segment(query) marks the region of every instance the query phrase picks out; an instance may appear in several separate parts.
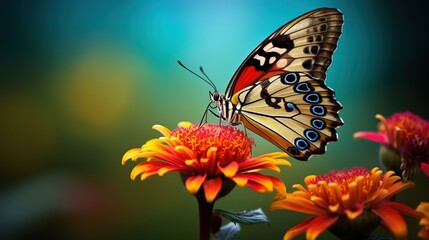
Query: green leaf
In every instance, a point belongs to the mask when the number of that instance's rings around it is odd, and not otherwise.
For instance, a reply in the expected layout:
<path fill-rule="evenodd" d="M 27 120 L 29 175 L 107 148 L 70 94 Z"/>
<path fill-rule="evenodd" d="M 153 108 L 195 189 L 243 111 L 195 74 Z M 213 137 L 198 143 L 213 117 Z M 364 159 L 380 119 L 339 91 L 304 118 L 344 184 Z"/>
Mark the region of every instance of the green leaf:
<path fill-rule="evenodd" d="M 239 233 L 240 229 L 240 225 L 232 222 L 229 223 L 221 227 L 219 231 L 215 234 L 215 240 L 230 240 L 232 239 Z"/>
<path fill-rule="evenodd" d="M 220 209 L 215 209 L 214 212 L 219 214 L 232 222 L 237 223 L 249 225 L 251 224 L 264 223 L 269 223 L 269 221 L 267 217 L 261 209 L 260 208 L 254 210 L 238 212 L 234 212 Z"/>

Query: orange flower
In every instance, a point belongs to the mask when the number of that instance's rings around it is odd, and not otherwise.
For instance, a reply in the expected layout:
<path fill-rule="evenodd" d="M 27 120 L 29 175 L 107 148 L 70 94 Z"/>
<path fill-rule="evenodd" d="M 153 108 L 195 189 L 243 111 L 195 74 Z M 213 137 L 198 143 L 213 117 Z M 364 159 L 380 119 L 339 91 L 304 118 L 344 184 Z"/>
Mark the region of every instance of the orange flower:
<path fill-rule="evenodd" d="M 417 208 L 416 207 L 416 211 L 422 213 L 423 216 L 422 217 L 419 224 L 423 226 L 421 230 L 419 231 L 418 236 L 423 239 L 429 239 L 429 202 L 421 202 Z"/>
<path fill-rule="evenodd" d="M 278 178 L 257 173 L 262 169 L 269 169 L 280 173 L 279 165 L 292 166 L 287 160 L 281 159 L 289 155 L 282 152 L 269 153 L 255 158 L 251 158 L 251 153 L 253 141 L 248 138 L 245 133 L 231 126 L 210 124 L 205 124 L 201 126 L 187 122 L 182 122 L 177 129 L 172 131 L 160 125 L 152 126 L 164 136 L 147 141 L 141 148 L 134 148 L 125 153 L 122 160 L 122 164 L 129 160 L 135 161 L 140 158 L 148 159 L 135 166 L 131 173 L 132 181 L 140 174 L 142 180 L 156 174 L 161 176 L 168 172 L 176 171 L 181 173 L 187 190 L 192 194 L 203 194 L 207 202 L 212 202 L 228 193 L 235 185 L 246 186 L 259 192 L 270 192 L 274 190 L 284 194 L 286 190 L 284 183 Z"/>
<path fill-rule="evenodd" d="M 284 239 L 290 239 L 305 232 L 307 239 L 316 239 L 319 234 L 327 229 L 342 239 L 352 236 L 356 239 L 366 239 L 380 223 L 385 226 L 399 239 L 404 239 L 407 234 L 407 228 L 401 214 L 419 218 L 418 214 L 412 209 L 403 204 L 391 201 L 391 197 L 407 188 L 414 186 L 412 182 L 397 181 L 401 178 L 390 171 L 383 175 L 382 171 L 374 167 L 370 172 L 366 168 L 357 167 L 338 171 L 334 170 L 329 173 L 318 176 L 312 175 L 305 178 L 306 187 L 299 184 L 293 186 L 296 191 L 286 194 L 284 198 L 274 202 L 271 206 L 271 210 L 289 210 L 316 215 L 300 223 L 286 232 Z"/>
<path fill-rule="evenodd" d="M 381 160 L 384 166 L 389 170 L 395 171 L 398 175 L 402 175 L 404 179 L 407 179 L 416 173 L 420 169 L 429 176 L 428 166 L 429 162 L 429 122 L 426 120 L 410 112 L 402 112 L 393 114 L 391 117 L 387 118 L 377 113 L 376 117 L 382 122 L 378 125 L 379 131 L 377 132 L 358 132 L 354 134 L 354 138 L 362 138 L 382 144 L 380 151 Z"/>
<path fill-rule="evenodd" d="M 403 145 L 407 139 L 414 136 L 418 136 L 424 138 L 429 138 L 429 122 L 422 118 L 410 112 L 400 112 L 394 114 L 387 119 L 379 113 L 375 117 L 381 121 L 378 126 L 379 132 L 358 132 L 354 134 L 354 138 L 363 138 L 380 143 L 396 150 L 400 151 Z"/>

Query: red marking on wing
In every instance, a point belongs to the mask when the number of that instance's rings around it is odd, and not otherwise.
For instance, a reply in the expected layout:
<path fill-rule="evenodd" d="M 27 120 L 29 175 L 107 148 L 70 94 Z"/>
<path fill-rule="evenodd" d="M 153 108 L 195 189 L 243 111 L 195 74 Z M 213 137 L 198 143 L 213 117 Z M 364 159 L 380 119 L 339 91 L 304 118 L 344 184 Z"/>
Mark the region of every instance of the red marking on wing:
<path fill-rule="evenodd" d="M 272 67 L 270 71 L 265 72 L 261 71 L 257 71 L 254 66 L 251 65 L 249 66 L 244 67 L 240 75 L 237 80 L 233 91 L 233 95 L 243 89 L 253 84 L 258 81 L 277 75 L 279 75 L 285 72 L 284 70 L 280 70 L 276 67 Z"/>
<path fill-rule="evenodd" d="M 264 71 L 257 71 L 254 66 L 250 66 L 252 65 L 244 67 L 240 75 L 237 80 L 233 90 L 233 95 L 241 90 L 257 81 L 263 72 Z"/>
<path fill-rule="evenodd" d="M 283 70 L 278 70 L 274 71 L 270 71 L 266 72 L 260 79 L 262 80 L 263 79 L 271 78 L 270 77 L 278 75 L 285 73 L 285 71 Z"/>

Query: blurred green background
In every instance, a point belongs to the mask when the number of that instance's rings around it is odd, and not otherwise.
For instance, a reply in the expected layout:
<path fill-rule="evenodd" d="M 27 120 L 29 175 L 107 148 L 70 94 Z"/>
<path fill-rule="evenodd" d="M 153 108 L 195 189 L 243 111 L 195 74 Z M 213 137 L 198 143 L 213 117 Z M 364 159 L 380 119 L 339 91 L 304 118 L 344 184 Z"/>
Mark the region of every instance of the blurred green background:
<path fill-rule="evenodd" d="M 428 44 L 426 35 L 427 15 L 423 1 L 377 1 L 181 1 L 166 0 L 140 1 L 82 1 L 9 1 L 0 7 L 1 44 L 0 91 L 0 154 L 1 158 L 0 221 L 0 239 L 197 239 L 197 205 L 193 197 L 187 193 L 176 173 L 151 178 L 144 182 L 130 180 L 129 174 L 134 164 L 120 165 L 121 157 L 128 149 L 141 146 L 146 141 L 160 135 L 150 128 L 157 123 L 174 129 L 179 121 L 199 122 L 208 101 L 209 86 L 177 65 L 178 58 L 193 70 L 202 65 L 220 89 L 224 89 L 235 71 L 244 59 L 259 43 L 280 26 L 305 12 L 321 7 L 338 7 L 345 15 L 344 31 L 326 80 L 344 107 L 340 114 L 345 123 L 338 131 L 340 141 L 329 145 L 326 155 L 313 157 L 308 163 L 290 159 L 293 168 L 283 168 L 280 176 L 291 190 L 294 183 L 302 183 L 305 176 L 355 166 L 378 167 L 378 144 L 352 138 L 354 131 L 375 130 L 378 122 L 373 116 L 378 112 L 388 117 L 395 112 L 409 110 L 429 120 L 427 93 Z M 286 230 L 308 216 L 284 211 L 268 212 L 274 194 L 260 194 L 245 188 L 236 188 L 228 197 L 220 200 L 215 207 L 238 211 L 262 207 L 271 221 L 271 225 L 244 226 L 236 239 L 281 239 Z M 414 179 L 418 186 L 403 193 L 397 198 L 415 208 L 420 201 L 429 201 L 428 179 L 420 174 Z M 255 155 L 279 150 L 274 146 L 252 133 L 256 141 Z M 419 228 L 417 220 L 409 220 L 409 239 L 415 239 Z M 377 234 L 390 237 L 390 232 L 380 229 Z M 332 235 L 325 233 L 319 239 L 332 239 Z M 213 116 L 208 121 L 218 122 Z"/>

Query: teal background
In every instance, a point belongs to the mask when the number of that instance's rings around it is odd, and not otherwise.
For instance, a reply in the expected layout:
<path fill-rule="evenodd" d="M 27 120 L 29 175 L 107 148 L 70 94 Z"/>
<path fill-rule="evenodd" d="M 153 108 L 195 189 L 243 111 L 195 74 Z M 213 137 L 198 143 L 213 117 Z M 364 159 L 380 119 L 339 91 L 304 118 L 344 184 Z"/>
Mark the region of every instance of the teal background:
<path fill-rule="evenodd" d="M 119 164 L 124 152 L 160 135 L 150 127 L 159 123 L 172 129 L 181 121 L 199 122 L 208 102 L 209 86 L 176 64 L 179 59 L 193 70 L 202 65 L 219 89 L 225 89 L 232 75 L 244 59 L 259 43 L 280 26 L 305 12 L 321 7 L 338 7 L 345 15 L 344 31 L 328 73 L 327 84 L 336 91 L 336 96 L 343 106 L 340 114 L 345 123 L 338 131 L 339 141 L 329 145 L 327 154 L 313 157 L 309 162 L 300 162 L 291 158 L 292 168 L 284 167 L 278 176 L 284 180 L 291 191 L 294 183 L 302 183 L 305 176 L 355 166 L 378 167 L 378 144 L 352 138 L 353 133 L 364 130 L 375 131 L 378 121 L 373 116 L 378 113 L 389 116 L 395 112 L 409 110 L 429 120 L 427 93 L 428 46 L 426 37 L 427 19 L 423 1 L 241 1 L 130 1 L 14 1 L 3 3 L 0 9 L 1 38 L 0 51 L 0 141 L 1 171 L 0 208 L 0 239 L 197 239 L 197 205 L 193 197 L 187 193 L 177 173 L 169 173 L 162 177 L 155 176 L 143 182 L 130 180 L 129 175 L 134 163 Z M 242 231 L 236 239 L 281 239 L 286 231 L 308 215 L 284 211 L 268 212 L 274 194 L 260 194 L 246 188 L 237 188 L 228 197 L 220 200 L 215 207 L 238 211 L 262 207 L 271 221 L 271 225 L 242 226 Z M 414 208 L 422 201 L 429 201 L 427 178 L 420 173 L 415 179 L 416 187 L 400 194 L 397 199 Z M 256 142 L 255 155 L 279 150 L 252 132 Z M 407 220 L 409 227 L 409 239 L 417 239 L 418 220 Z M 379 228 L 377 235 L 391 236 L 388 231 Z M 333 239 L 329 233 L 323 233 L 319 239 Z M 208 121 L 216 123 L 215 117 L 211 116 Z"/>

